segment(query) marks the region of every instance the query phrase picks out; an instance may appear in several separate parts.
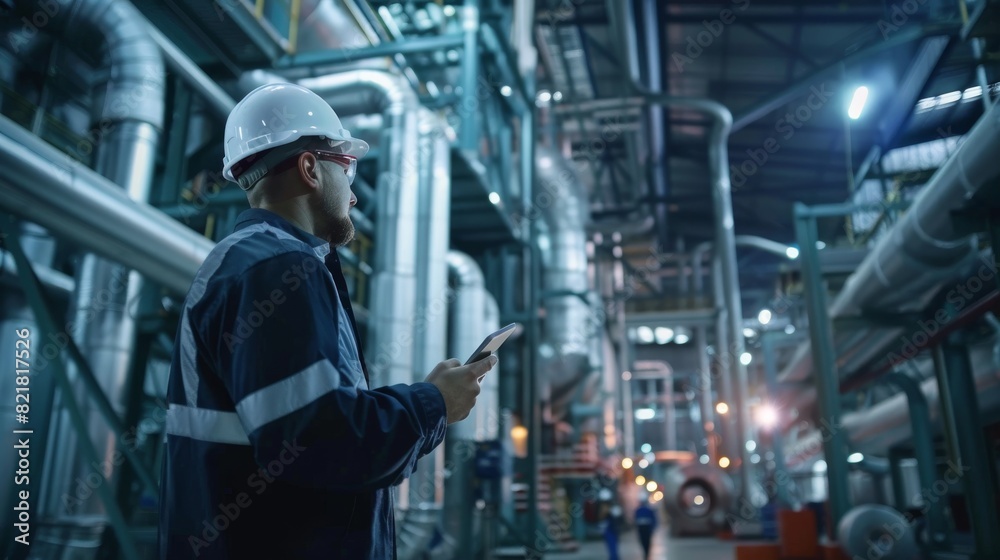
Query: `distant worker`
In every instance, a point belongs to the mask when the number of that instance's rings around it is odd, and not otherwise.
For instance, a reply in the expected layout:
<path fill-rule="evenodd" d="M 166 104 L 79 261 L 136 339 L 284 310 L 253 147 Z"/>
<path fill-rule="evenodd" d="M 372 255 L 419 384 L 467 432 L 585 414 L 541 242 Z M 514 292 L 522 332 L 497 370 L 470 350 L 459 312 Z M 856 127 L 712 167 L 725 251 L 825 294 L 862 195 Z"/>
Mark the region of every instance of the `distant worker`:
<path fill-rule="evenodd" d="M 608 553 L 609 560 L 619 560 L 618 543 L 618 537 L 621 526 L 621 517 L 622 513 L 620 505 L 615 504 L 610 506 L 607 511 L 602 522 L 602 533 L 604 538 Z"/>
<path fill-rule="evenodd" d="M 423 382 L 371 389 L 357 327 L 336 248 L 351 241 L 355 230 L 348 211 L 358 202 L 349 188 L 368 145 L 345 131 L 336 113 L 320 96 L 295 84 L 272 84 L 251 91 L 230 113 L 225 130 L 224 176 L 245 190 L 251 207 L 239 216 L 233 232 L 216 246 L 199 269 L 184 302 L 169 376 L 166 448 L 161 480 L 159 554 L 162 560 L 272 558 L 317 559 L 395 559 L 394 509 L 389 488 L 411 475 L 419 458 L 433 451 L 444 439 L 447 424 L 467 418 L 481 389 L 477 380 L 497 363 L 494 355 L 464 367 L 457 359 L 440 362 Z"/>
<path fill-rule="evenodd" d="M 637 529 L 638 535 L 643 552 L 643 560 L 649 560 L 651 547 L 652 536 L 657 526 L 657 515 L 654 509 L 648 504 L 648 499 L 643 497 L 635 513 L 635 522 Z"/>

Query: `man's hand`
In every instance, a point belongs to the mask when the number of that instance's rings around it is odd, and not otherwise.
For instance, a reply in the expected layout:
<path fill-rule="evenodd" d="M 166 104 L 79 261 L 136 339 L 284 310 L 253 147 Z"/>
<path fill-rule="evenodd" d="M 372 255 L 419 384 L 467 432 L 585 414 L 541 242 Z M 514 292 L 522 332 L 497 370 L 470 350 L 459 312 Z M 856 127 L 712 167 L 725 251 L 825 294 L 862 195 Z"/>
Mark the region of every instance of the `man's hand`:
<path fill-rule="evenodd" d="M 439 363 L 424 381 L 434 384 L 440 391 L 446 404 L 447 420 L 449 424 L 465 419 L 475 404 L 476 398 L 480 392 L 479 380 L 497 363 L 496 355 L 491 355 L 483 359 L 464 366 L 458 359 L 447 360 Z"/>

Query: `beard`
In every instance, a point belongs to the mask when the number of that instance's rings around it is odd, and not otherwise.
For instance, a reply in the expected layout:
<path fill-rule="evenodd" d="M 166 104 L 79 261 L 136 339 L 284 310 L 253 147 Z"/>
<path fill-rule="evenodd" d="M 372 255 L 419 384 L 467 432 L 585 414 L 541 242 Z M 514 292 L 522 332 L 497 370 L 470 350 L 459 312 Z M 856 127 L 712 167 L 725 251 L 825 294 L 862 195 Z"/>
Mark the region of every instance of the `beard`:
<path fill-rule="evenodd" d="M 334 247 L 347 245 L 354 238 L 355 232 L 355 228 L 353 223 L 349 216 L 345 216 L 341 218 L 334 219 L 330 225 L 329 236 L 329 242 Z"/>

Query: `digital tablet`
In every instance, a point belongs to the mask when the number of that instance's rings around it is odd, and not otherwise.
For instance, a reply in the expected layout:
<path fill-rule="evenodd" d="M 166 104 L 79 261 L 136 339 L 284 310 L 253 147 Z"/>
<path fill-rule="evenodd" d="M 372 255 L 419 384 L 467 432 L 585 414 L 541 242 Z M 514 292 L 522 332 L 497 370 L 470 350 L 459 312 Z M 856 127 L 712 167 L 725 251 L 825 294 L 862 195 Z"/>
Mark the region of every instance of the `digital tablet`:
<path fill-rule="evenodd" d="M 485 358 L 490 354 L 496 351 L 505 341 L 511 334 L 518 323 L 511 323 L 486 337 L 469 359 L 467 360 L 466 365 L 480 360 Z"/>

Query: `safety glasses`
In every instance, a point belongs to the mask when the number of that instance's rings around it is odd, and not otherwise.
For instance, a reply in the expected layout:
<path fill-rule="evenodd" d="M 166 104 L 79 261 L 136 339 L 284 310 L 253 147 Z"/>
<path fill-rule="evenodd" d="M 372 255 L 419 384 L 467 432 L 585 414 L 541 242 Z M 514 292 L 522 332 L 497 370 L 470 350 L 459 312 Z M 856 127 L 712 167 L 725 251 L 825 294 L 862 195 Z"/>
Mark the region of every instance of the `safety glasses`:
<path fill-rule="evenodd" d="M 352 184 L 356 176 L 357 166 L 357 159 L 353 157 L 329 151 L 316 149 L 308 150 L 315 155 L 319 159 L 336 163 L 344 168 L 349 184 Z"/>

